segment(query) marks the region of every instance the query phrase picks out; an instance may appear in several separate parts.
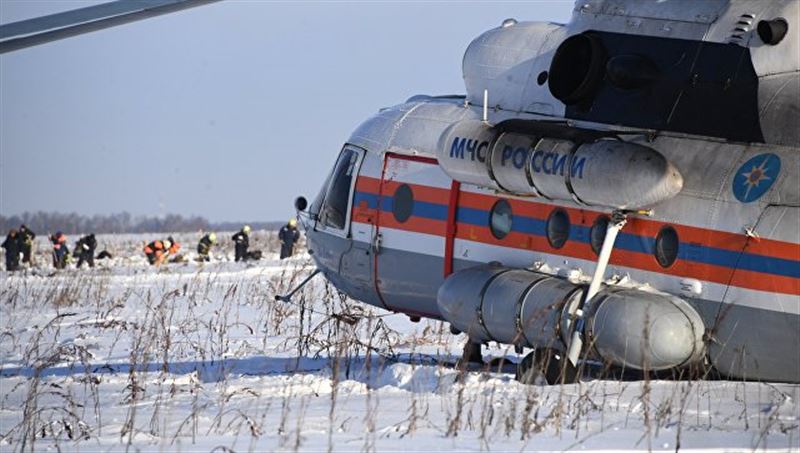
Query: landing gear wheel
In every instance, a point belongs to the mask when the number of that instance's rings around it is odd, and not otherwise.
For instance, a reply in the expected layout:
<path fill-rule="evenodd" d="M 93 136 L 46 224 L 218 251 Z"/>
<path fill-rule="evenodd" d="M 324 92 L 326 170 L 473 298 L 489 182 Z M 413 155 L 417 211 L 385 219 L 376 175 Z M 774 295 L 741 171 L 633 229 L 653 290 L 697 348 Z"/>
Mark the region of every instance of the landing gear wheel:
<path fill-rule="evenodd" d="M 576 367 L 572 365 L 563 353 L 552 349 L 543 348 L 535 350 L 528 354 L 518 365 L 515 379 L 524 384 L 570 384 L 578 381 L 578 371 Z"/>

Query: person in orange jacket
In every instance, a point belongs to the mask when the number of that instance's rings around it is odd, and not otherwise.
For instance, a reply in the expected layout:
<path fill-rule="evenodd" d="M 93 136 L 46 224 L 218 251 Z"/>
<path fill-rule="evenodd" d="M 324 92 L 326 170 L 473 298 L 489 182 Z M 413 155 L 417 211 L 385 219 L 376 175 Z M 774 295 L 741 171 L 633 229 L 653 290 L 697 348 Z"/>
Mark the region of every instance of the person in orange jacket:
<path fill-rule="evenodd" d="M 169 255 L 175 255 L 180 248 L 180 244 L 178 243 L 170 236 L 165 240 L 156 240 L 145 246 L 143 250 L 147 258 L 149 264 L 158 266 L 165 262 Z"/>

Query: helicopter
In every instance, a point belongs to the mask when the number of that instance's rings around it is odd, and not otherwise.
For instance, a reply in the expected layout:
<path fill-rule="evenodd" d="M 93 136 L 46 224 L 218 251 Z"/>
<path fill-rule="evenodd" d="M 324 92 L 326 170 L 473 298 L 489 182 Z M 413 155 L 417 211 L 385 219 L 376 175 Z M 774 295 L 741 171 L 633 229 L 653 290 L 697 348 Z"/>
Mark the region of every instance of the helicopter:
<path fill-rule="evenodd" d="M 517 366 L 517 378 L 527 383 L 543 377 L 549 383 L 578 381 L 581 363 L 600 363 L 621 369 L 649 371 L 711 369 L 730 379 L 800 382 L 800 44 L 799 1 L 710 0 L 702 1 L 577 0 L 568 24 L 508 21 L 476 37 L 465 51 L 462 68 L 466 91 L 464 96 L 416 96 L 369 117 L 349 136 L 319 193 L 310 203 L 303 196 L 294 201 L 318 270 L 337 288 L 356 300 L 419 320 L 423 317 L 449 323 L 451 332 L 468 336 L 461 363 L 482 361 L 481 346 L 489 342 L 511 345 L 519 352 L 530 351 Z"/>
<path fill-rule="evenodd" d="M 423 317 L 449 323 L 451 332 L 468 336 L 461 363 L 482 362 L 481 346 L 489 342 L 512 345 L 520 353 L 530 350 L 516 368 L 522 382 L 568 383 L 581 379 L 580 366 L 592 363 L 647 372 L 712 369 L 730 379 L 800 383 L 800 36 L 800 0 L 714 0 L 576 0 L 570 23 L 519 22 L 510 18 L 471 41 L 463 57 L 464 96 L 415 96 L 364 121 L 344 144 L 318 195 L 310 203 L 303 196 L 294 201 L 317 270 L 281 300 L 286 300 L 319 273 L 351 298 L 419 321 Z M 0 53 L 206 4 L 217 0 L 150 0 L 143 2 L 113 2 L 0 26 Z"/>

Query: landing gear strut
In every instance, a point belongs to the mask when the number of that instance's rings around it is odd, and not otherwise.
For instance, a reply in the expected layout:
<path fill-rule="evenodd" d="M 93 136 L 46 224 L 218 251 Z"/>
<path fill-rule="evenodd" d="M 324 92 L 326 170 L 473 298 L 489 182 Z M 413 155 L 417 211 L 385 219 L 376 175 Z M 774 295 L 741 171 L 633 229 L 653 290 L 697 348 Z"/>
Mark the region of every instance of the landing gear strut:
<path fill-rule="evenodd" d="M 481 343 L 475 343 L 468 340 L 464 347 L 462 357 L 457 361 L 458 368 L 466 368 L 467 364 L 474 363 L 483 364 L 483 361 L 481 349 L 482 346 Z"/>
<path fill-rule="evenodd" d="M 592 279 L 579 307 L 575 313 L 577 317 L 566 354 L 573 367 L 576 366 L 583 347 L 583 332 L 586 320 L 584 316 L 592 306 L 593 299 L 600 289 L 604 276 L 618 233 L 626 224 L 628 214 L 652 215 L 652 211 L 642 210 L 617 210 L 612 213 L 612 217 L 608 224 Z"/>
<path fill-rule="evenodd" d="M 577 368 L 566 357 L 564 353 L 552 349 L 542 348 L 531 352 L 517 365 L 516 380 L 527 385 L 537 384 L 541 385 L 546 384 L 552 385 L 559 384 L 569 384 L 577 382 L 579 378 Z"/>

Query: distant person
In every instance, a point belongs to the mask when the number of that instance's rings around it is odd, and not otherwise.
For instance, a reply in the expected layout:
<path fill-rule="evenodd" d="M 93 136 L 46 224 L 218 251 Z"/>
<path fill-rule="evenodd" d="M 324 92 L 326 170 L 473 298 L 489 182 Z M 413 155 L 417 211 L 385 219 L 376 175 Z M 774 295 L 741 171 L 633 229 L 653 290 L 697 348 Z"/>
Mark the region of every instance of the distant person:
<path fill-rule="evenodd" d="M 238 232 L 232 236 L 232 240 L 234 241 L 235 245 L 235 261 L 243 261 L 248 259 L 249 237 L 251 230 L 250 225 L 244 225 L 244 227 Z"/>
<path fill-rule="evenodd" d="M 150 265 L 159 265 L 163 260 L 163 256 L 167 248 L 171 244 L 166 244 L 160 240 L 155 240 L 145 246 L 143 250 L 146 256 L 147 260 Z"/>
<path fill-rule="evenodd" d="M 22 258 L 22 262 L 29 265 L 32 265 L 32 256 L 33 242 L 36 236 L 25 224 L 21 225 L 18 233 L 21 246 Z"/>
<path fill-rule="evenodd" d="M 197 246 L 198 257 L 198 261 L 206 262 L 210 261 L 210 253 L 211 249 L 217 242 L 217 238 L 215 233 L 211 232 L 204 235 L 200 240 Z"/>
<path fill-rule="evenodd" d="M 65 269 L 69 258 L 69 251 L 67 243 L 67 237 L 60 231 L 54 235 L 50 235 L 50 240 L 52 244 L 52 248 L 53 266 L 57 269 Z"/>
<path fill-rule="evenodd" d="M 180 246 L 171 236 L 164 240 L 156 240 L 145 246 L 144 251 L 149 264 L 159 266 L 165 262 L 170 255 L 175 255 L 180 248 Z"/>
<path fill-rule="evenodd" d="M 94 256 L 97 245 L 97 242 L 94 234 L 90 234 L 83 237 L 76 243 L 74 253 L 79 257 L 76 266 L 77 268 L 81 268 L 82 264 L 86 262 L 90 268 L 94 267 Z"/>
<path fill-rule="evenodd" d="M 293 255 L 294 247 L 295 243 L 300 239 L 300 233 L 296 227 L 296 219 L 291 218 L 286 225 L 281 228 L 278 235 L 281 243 L 280 259 L 284 259 Z"/>
<path fill-rule="evenodd" d="M 6 270 L 10 272 L 17 271 L 19 268 L 19 261 L 21 252 L 20 247 L 21 242 L 19 234 L 16 229 L 11 229 L 3 243 L 0 245 L 5 251 Z"/>

